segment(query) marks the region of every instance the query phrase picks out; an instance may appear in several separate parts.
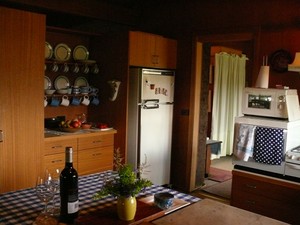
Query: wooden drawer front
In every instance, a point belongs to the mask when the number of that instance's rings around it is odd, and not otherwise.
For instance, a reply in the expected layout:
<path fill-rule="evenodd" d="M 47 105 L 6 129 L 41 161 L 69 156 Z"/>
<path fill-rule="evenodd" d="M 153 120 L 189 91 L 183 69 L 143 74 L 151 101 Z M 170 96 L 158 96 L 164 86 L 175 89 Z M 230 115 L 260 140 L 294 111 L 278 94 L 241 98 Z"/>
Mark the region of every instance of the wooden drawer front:
<path fill-rule="evenodd" d="M 60 153 L 64 153 L 65 152 L 65 148 L 69 146 L 73 148 L 73 151 L 77 151 L 77 139 L 75 138 L 73 139 L 64 140 L 54 141 L 46 141 L 45 144 L 45 155 L 52 154 Z"/>
<path fill-rule="evenodd" d="M 97 148 L 105 146 L 110 146 L 114 144 L 114 135 L 112 134 L 108 134 L 110 135 L 103 135 L 88 137 L 79 138 L 78 141 L 78 149 L 80 150 L 82 149 Z"/>
<path fill-rule="evenodd" d="M 78 151 L 78 170 L 80 175 L 84 174 L 88 174 L 102 171 L 106 170 L 110 170 L 113 169 L 113 146 L 107 146 L 109 147 L 105 147 L 94 149 L 90 149 Z"/>
<path fill-rule="evenodd" d="M 263 196 L 257 195 L 250 193 L 242 192 L 238 190 L 233 188 L 231 198 L 231 205 L 240 208 L 253 212 L 266 216 L 293 224 L 296 224 L 296 221 L 300 222 L 298 216 L 300 209 L 300 205 L 294 204 L 289 204 L 288 202 L 284 202 L 267 198 Z"/>
<path fill-rule="evenodd" d="M 65 153 L 60 153 L 56 154 L 48 155 L 44 156 L 44 164 L 45 168 L 43 169 L 48 169 L 53 170 L 58 168 L 58 169 L 62 170 L 65 166 Z M 73 152 L 73 165 L 76 170 L 77 170 L 77 152 Z"/>
<path fill-rule="evenodd" d="M 265 181 L 253 179 L 249 177 L 240 176 L 236 175 L 233 175 L 232 186 L 234 188 L 242 192 L 249 194 L 253 194 L 263 196 L 267 198 L 277 200 L 282 202 L 286 202 L 290 204 L 300 204 L 300 185 L 293 185 L 289 187 L 288 187 L 284 185 L 284 181 L 283 180 L 281 185 L 279 181 L 277 184 L 275 184 L 268 181 L 272 179 L 266 179 Z"/>

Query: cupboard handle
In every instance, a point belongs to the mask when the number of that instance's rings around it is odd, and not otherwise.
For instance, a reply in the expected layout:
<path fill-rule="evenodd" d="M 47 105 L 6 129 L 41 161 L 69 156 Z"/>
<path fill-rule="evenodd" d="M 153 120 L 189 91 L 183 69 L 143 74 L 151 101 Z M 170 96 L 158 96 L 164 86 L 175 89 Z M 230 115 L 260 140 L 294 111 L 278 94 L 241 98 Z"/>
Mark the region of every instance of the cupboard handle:
<path fill-rule="evenodd" d="M 257 203 L 255 201 L 251 200 L 246 200 L 247 205 L 248 204 L 255 205 Z"/>
<path fill-rule="evenodd" d="M 3 142 L 3 132 L 4 131 L 0 130 L 0 142 Z"/>
<path fill-rule="evenodd" d="M 248 184 L 246 184 L 246 187 L 254 189 L 256 189 L 256 185 Z"/>
<path fill-rule="evenodd" d="M 92 156 L 99 156 L 103 154 L 101 153 L 96 153 L 92 154 Z"/>
<path fill-rule="evenodd" d="M 52 146 L 52 149 L 60 148 L 64 147 L 62 145 L 58 145 L 56 146 Z"/>
<path fill-rule="evenodd" d="M 55 163 L 62 162 L 62 160 L 53 160 L 50 162 Z"/>
<path fill-rule="evenodd" d="M 99 140 L 95 140 L 97 141 L 93 141 L 92 143 L 101 143 L 103 141 Z"/>

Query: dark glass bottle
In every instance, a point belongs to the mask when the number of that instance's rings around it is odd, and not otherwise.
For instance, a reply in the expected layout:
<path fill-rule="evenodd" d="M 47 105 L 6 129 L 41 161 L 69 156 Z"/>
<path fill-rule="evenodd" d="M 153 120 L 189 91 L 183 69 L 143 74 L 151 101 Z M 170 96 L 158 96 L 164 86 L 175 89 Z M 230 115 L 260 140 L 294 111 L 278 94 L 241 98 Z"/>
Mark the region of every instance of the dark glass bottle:
<path fill-rule="evenodd" d="M 73 158 L 72 156 L 73 152 L 72 147 L 66 147 L 65 167 L 62 171 L 60 175 L 60 190 L 61 206 L 60 221 L 62 222 L 69 223 L 73 223 L 74 219 L 78 217 L 79 208 L 78 191 L 78 175 L 76 170 L 74 169 L 73 164 Z"/>

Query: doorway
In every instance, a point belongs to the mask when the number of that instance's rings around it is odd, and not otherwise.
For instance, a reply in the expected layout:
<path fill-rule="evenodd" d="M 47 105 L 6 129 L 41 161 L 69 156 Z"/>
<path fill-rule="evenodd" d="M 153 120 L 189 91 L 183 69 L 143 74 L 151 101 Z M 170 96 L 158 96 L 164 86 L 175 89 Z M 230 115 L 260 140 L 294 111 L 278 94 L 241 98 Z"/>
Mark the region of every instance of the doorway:
<path fill-rule="evenodd" d="M 210 57 L 202 57 L 205 58 L 209 58 L 210 62 L 209 63 L 205 63 L 202 65 L 209 65 L 209 71 L 207 68 L 202 70 L 202 76 L 207 76 L 209 81 L 207 95 L 208 103 L 207 118 L 207 130 L 206 134 L 209 139 L 211 135 L 212 111 L 213 87 L 213 64 L 214 58 L 214 54 L 219 51 L 235 51 L 245 54 L 248 58 L 246 66 L 246 79 L 245 86 L 252 86 L 252 76 L 253 66 L 255 62 L 254 55 L 256 44 L 253 34 L 243 34 L 239 35 L 238 34 L 234 35 L 226 35 L 222 36 L 216 35 L 211 35 L 203 37 L 198 37 L 198 42 L 202 43 L 204 47 L 210 48 Z M 212 161 L 212 167 L 222 168 L 226 170 L 232 170 L 233 166 L 229 164 L 231 158 L 230 154 L 224 159 Z M 224 160 L 228 164 L 224 164 Z M 208 70 L 207 74 L 204 73 Z"/>

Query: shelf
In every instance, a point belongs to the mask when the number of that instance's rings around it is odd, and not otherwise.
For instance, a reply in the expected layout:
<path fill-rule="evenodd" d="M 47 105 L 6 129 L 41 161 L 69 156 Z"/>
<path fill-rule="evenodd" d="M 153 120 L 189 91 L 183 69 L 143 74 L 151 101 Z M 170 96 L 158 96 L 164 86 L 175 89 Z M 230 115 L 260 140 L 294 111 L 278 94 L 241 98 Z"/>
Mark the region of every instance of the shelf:
<path fill-rule="evenodd" d="M 52 32 L 56 32 L 69 34 L 73 34 L 87 36 L 99 36 L 99 37 L 103 36 L 103 33 L 99 34 L 99 33 L 84 31 L 71 29 L 55 27 L 53 26 L 47 26 L 46 29 L 46 31 Z"/>

